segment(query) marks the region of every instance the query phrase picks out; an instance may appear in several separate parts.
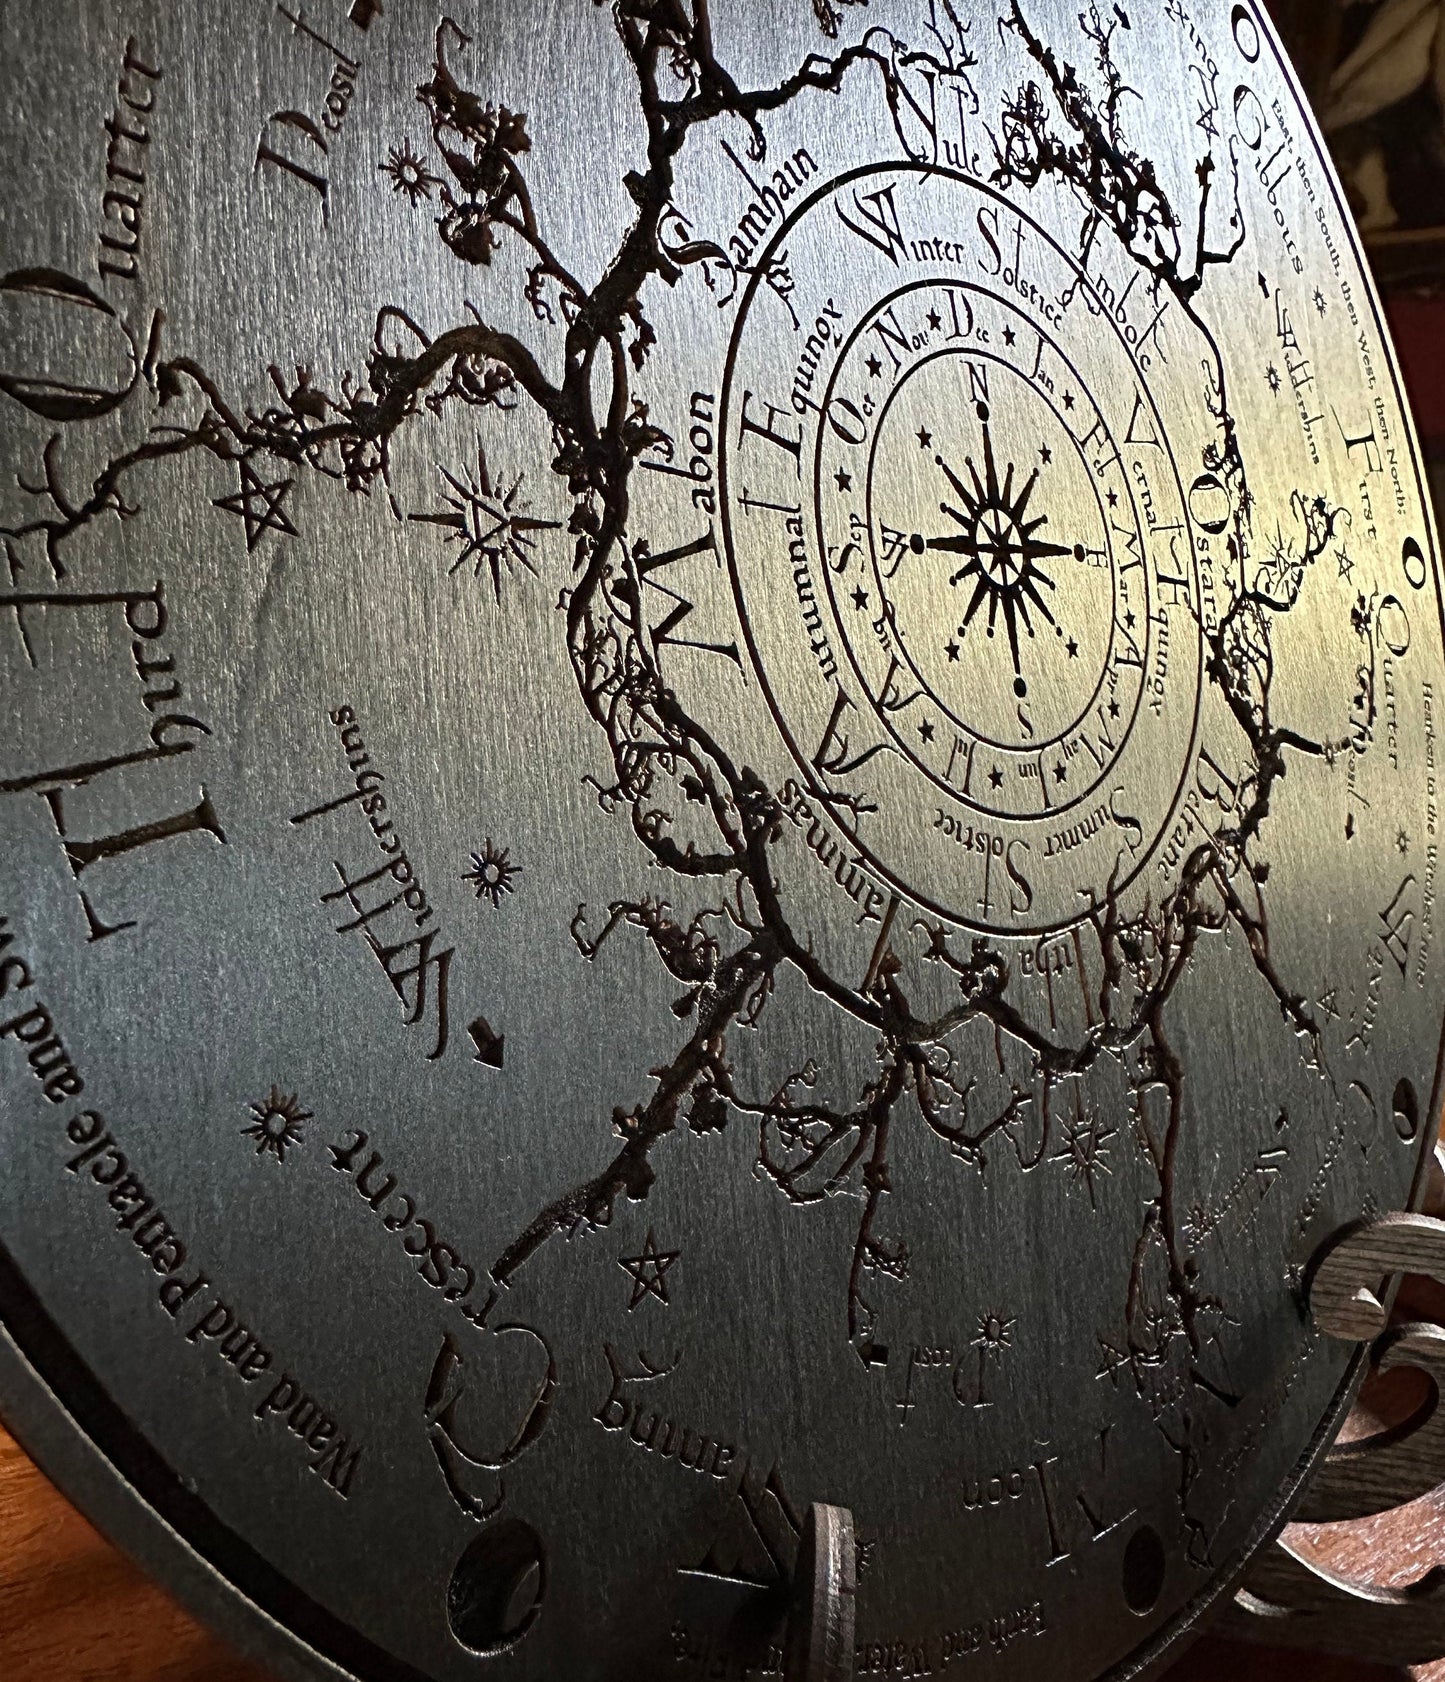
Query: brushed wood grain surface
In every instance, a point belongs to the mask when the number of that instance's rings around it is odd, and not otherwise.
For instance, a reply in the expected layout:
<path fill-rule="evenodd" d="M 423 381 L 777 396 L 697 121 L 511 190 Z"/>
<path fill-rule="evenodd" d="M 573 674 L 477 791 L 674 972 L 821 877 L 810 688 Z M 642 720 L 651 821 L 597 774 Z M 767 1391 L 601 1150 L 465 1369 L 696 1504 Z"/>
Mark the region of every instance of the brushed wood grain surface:
<path fill-rule="evenodd" d="M 91 1526 L 43 1476 L 12 1438 L 0 1430 L 0 1678 L 5 1682 L 267 1682 L 266 1673 L 239 1658 L 188 1615 Z"/>

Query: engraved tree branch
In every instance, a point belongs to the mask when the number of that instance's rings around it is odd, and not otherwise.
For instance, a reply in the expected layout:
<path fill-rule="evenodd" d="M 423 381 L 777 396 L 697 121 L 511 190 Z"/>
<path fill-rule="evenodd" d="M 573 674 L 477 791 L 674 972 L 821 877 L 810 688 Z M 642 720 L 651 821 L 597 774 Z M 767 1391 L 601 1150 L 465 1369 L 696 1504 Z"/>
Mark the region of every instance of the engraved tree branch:
<path fill-rule="evenodd" d="M 1255 852 L 1290 753 L 1329 757 L 1349 742 L 1317 742 L 1272 719 L 1273 623 L 1292 606 L 1343 514 L 1298 495 L 1291 510 L 1302 536 L 1283 537 L 1247 584 L 1251 502 L 1221 354 L 1199 301 L 1209 268 L 1231 261 L 1246 237 L 1235 185 L 1227 245 L 1211 243 L 1218 164 L 1211 150 L 1198 161 L 1199 198 L 1187 218 L 1167 198 L 1153 164 L 1129 145 L 1123 114 L 1130 97 L 1111 50 L 1118 24 L 1091 5 L 1082 18 L 1099 74 L 1095 92 L 1034 32 L 1017 0 L 1004 23 L 1041 73 L 1005 104 L 995 145 L 997 184 L 1032 191 L 1051 179 L 1080 200 L 1084 265 L 1098 238 L 1112 238 L 1179 307 L 1211 351 L 1206 395 L 1218 432 L 1201 459 L 1229 493 L 1240 584 L 1207 641 L 1207 668 L 1240 732 L 1248 763 L 1231 817 L 1187 856 L 1168 894 L 1127 914 L 1112 882 L 1083 920 L 1102 964 L 1091 1025 L 1072 1039 L 1042 1030 L 1014 997 L 1007 953 L 976 937 L 962 955 L 948 930 L 923 922 L 922 961 L 951 979 L 952 1003 L 920 1015 L 891 947 L 862 986 L 835 974 L 792 925 L 773 855 L 783 827 L 777 803 L 757 773 L 730 753 L 664 678 L 645 627 L 638 544 L 630 539 L 630 479 L 642 454 L 668 442 L 632 388 L 656 341 L 644 307 L 648 288 L 725 259 L 714 243 L 689 239 L 675 200 L 675 164 L 693 132 L 722 117 L 744 122 L 753 159 L 766 156 L 764 118 L 803 98 L 836 95 L 853 73 L 875 77 L 902 150 L 915 158 L 930 125 L 922 90 L 968 79 L 968 27 L 947 0 L 930 7 L 926 50 L 877 27 L 832 55 L 812 54 L 775 86 L 743 88 L 716 55 L 707 0 L 613 0 L 612 22 L 635 79 L 646 159 L 623 177 L 636 215 L 590 286 L 558 258 L 525 171 L 532 144 L 525 117 L 464 87 L 450 59 L 470 39 L 451 18 L 438 25 L 430 75 L 417 90 L 441 164 L 437 237 L 462 264 L 484 270 L 506 239 L 524 251 L 525 291 L 545 350 L 491 324 L 480 309 L 434 336 L 396 306 L 380 308 L 361 377 L 343 376 L 336 394 L 269 369 L 275 401 L 255 411 L 230 404 L 203 368 L 185 356 L 145 363 L 160 420 L 144 442 L 107 463 L 81 498 L 65 492 L 56 438 L 43 451 L 43 483 L 22 485 L 47 508 L 1 534 L 11 546 L 38 537 L 58 577 L 65 543 L 104 514 L 135 515 L 131 479 L 148 466 L 200 449 L 233 463 L 264 457 L 306 467 L 364 495 L 380 481 L 391 498 L 391 448 L 401 431 L 457 402 L 499 419 L 525 401 L 551 425 L 555 471 L 570 495 L 571 576 L 558 601 L 579 701 L 607 748 L 611 773 L 593 786 L 602 813 L 626 816 L 644 858 L 680 883 L 707 884 L 712 906 L 682 921 L 660 897 L 615 899 L 594 936 L 581 905 L 571 935 L 588 962 L 624 930 L 637 930 L 685 992 L 674 1006 L 682 1039 L 656 1068 L 645 1100 L 613 1109 L 614 1155 L 595 1175 L 548 1204 L 505 1246 L 490 1269 L 493 1302 L 551 1238 L 608 1224 L 620 1199 L 642 1201 L 656 1180 L 652 1152 L 684 1123 L 696 1134 L 726 1126 L 730 1108 L 758 1122 L 758 1176 L 799 1208 L 844 1195 L 860 1201 L 847 1293 L 847 1336 L 865 1362 L 877 1319 L 873 1282 L 907 1277 L 907 1243 L 878 1236 L 891 1188 L 888 1136 L 909 1107 L 959 1162 L 981 1169 L 993 1140 L 1007 1140 L 1023 1172 L 1046 1160 L 1053 1135 L 1052 1101 L 1107 1058 L 1130 1071 L 1135 1135 L 1158 1188 L 1140 1218 L 1120 1358 L 1140 1385 L 1182 1337 L 1192 1382 L 1219 1400 L 1226 1394 L 1206 1375 L 1208 1298 L 1175 1193 L 1187 1112 L 1185 1073 L 1166 1030 L 1170 1005 L 1202 937 L 1237 928 L 1259 975 L 1316 1067 L 1322 1063 L 1319 1026 L 1272 960 L 1265 894 L 1268 866 Z M 875 1035 L 874 1067 L 851 1106 L 813 1102 L 818 1070 L 805 1065 L 763 1101 L 738 1090 L 728 1052 L 728 1035 L 757 1024 L 785 969 Z M 959 1037 L 977 1024 L 1029 1066 L 992 1115 L 972 1115 L 973 1080 L 960 1076 Z M 671 835 L 677 796 L 695 803 L 712 827 L 706 848 Z M 1181 1425 L 1181 1502 L 1188 1497 L 1192 1426 Z M 836 36 L 842 13 L 816 0 L 824 33 Z"/>

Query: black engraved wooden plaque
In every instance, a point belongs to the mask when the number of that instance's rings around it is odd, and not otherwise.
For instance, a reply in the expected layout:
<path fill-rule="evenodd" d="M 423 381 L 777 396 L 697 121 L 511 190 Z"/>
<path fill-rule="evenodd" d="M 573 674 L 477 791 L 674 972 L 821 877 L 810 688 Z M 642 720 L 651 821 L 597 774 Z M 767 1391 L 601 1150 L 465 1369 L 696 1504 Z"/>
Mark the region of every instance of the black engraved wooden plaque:
<path fill-rule="evenodd" d="M 1281 1518 L 1345 1407 L 1356 1366 L 1306 1312 L 1309 1258 L 1342 1225 L 1410 1203 L 1438 1103 L 1437 738 L 1444 671 L 1437 548 L 1393 355 L 1333 171 L 1259 7 L 1225 0 L 758 0 L 245 1 L 9 0 L 0 9 L 0 543 L 0 1394 L 8 1420 L 111 1533 L 286 1674 L 383 1682 L 764 1678 L 847 1635 L 821 1562 L 857 1558 L 852 1665 L 860 1677 L 1125 1678 L 1158 1661 Z M 790 1605 L 828 1611 L 813 1646 L 787 1628 Z"/>

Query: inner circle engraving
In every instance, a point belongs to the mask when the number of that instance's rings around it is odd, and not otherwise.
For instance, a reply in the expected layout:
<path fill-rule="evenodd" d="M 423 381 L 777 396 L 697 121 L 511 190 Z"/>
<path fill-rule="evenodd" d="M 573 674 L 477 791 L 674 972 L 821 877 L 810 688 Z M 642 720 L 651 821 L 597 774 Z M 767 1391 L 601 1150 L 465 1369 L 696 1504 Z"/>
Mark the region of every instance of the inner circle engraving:
<path fill-rule="evenodd" d="M 1022 934 L 1066 926 L 1142 868 L 1169 824 L 1195 739 L 1203 663 L 1189 512 L 1168 432 L 1140 356 L 1078 268 L 1039 227 L 1015 217 L 1045 283 L 1021 287 L 1016 266 L 989 262 L 989 247 L 921 241 L 905 266 L 886 241 L 856 240 L 845 265 L 826 265 L 823 248 L 869 194 L 907 190 L 940 226 L 983 226 L 994 196 L 982 184 L 939 170 L 913 180 L 894 166 L 819 193 L 776 235 L 796 273 L 816 273 L 818 316 L 794 369 L 791 394 L 799 445 L 748 456 L 748 482 L 728 485 L 722 511 L 734 586 L 755 669 L 783 736 L 840 841 L 905 897 L 953 922 Z M 776 410 L 762 424 L 749 406 L 779 356 L 775 313 L 754 285 L 736 327 L 721 472 L 746 435 L 784 437 Z M 809 507 L 796 500 L 805 461 Z"/>
<path fill-rule="evenodd" d="M 880 614 L 862 616 L 873 627 L 882 616 L 900 657 L 956 726 L 1003 751 L 1036 753 L 1077 725 L 1106 688 L 1120 718 L 1120 690 L 1137 703 L 1137 684 L 1110 678 L 1115 557 L 1104 499 L 1067 419 L 1003 358 L 946 348 L 919 358 L 889 394 L 874 430 L 866 477 L 868 532 Z M 859 599 L 836 601 L 839 622 L 848 627 Z M 931 771 L 928 757 L 902 732 L 899 744 Z M 826 530 L 838 517 L 822 493 L 819 517 Z M 1081 381 L 1068 409 L 1091 402 Z M 817 478 L 826 478 L 824 438 Z M 1008 440 L 1031 441 L 1015 452 Z M 955 296 L 957 288 L 929 288 Z"/>

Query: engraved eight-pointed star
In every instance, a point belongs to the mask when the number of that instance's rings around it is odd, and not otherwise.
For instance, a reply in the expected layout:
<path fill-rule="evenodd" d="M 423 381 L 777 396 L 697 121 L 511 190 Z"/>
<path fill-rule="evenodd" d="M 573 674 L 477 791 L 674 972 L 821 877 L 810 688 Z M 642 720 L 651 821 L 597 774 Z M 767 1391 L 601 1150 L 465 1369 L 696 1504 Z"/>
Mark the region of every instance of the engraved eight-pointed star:
<path fill-rule="evenodd" d="M 1053 1155 L 1052 1160 L 1063 1163 L 1072 1183 L 1080 1183 L 1086 1188 L 1091 1206 L 1097 1209 L 1095 1175 L 1108 1175 L 1112 1173 L 1107 1161 L 1108 1141 L 1114 1137 L 1116 1129 L 1107 1126 L 1096 1112 L 1065 1122 L 1063 1146 Z"/>
<path fill-rule="evenodd" d="M 524 512 L 530 505 L 518 499 L 523 477 L 519 473 L 505 491 L 494 487 L 482 445 L 478 443 L 476 475 L 460 478 L 441 466 L 438 471 L 450 489 L 441 495 L 447 511 L 409 516 L 414 521 L 449 528 L 449 541 L 459 544 L 460 552 L 448 570 L 451 574 L 470 561 L 475 577 L 480 577 L 484 566 L 489 569 L 496 599 L 500 603 L 500 581 L 503 565 L 511 573 L 519 564 L 535 575 L 530 553 L 535 546 L 534 532 L 557 528 L 560 522 L 535 518 Z"/>

